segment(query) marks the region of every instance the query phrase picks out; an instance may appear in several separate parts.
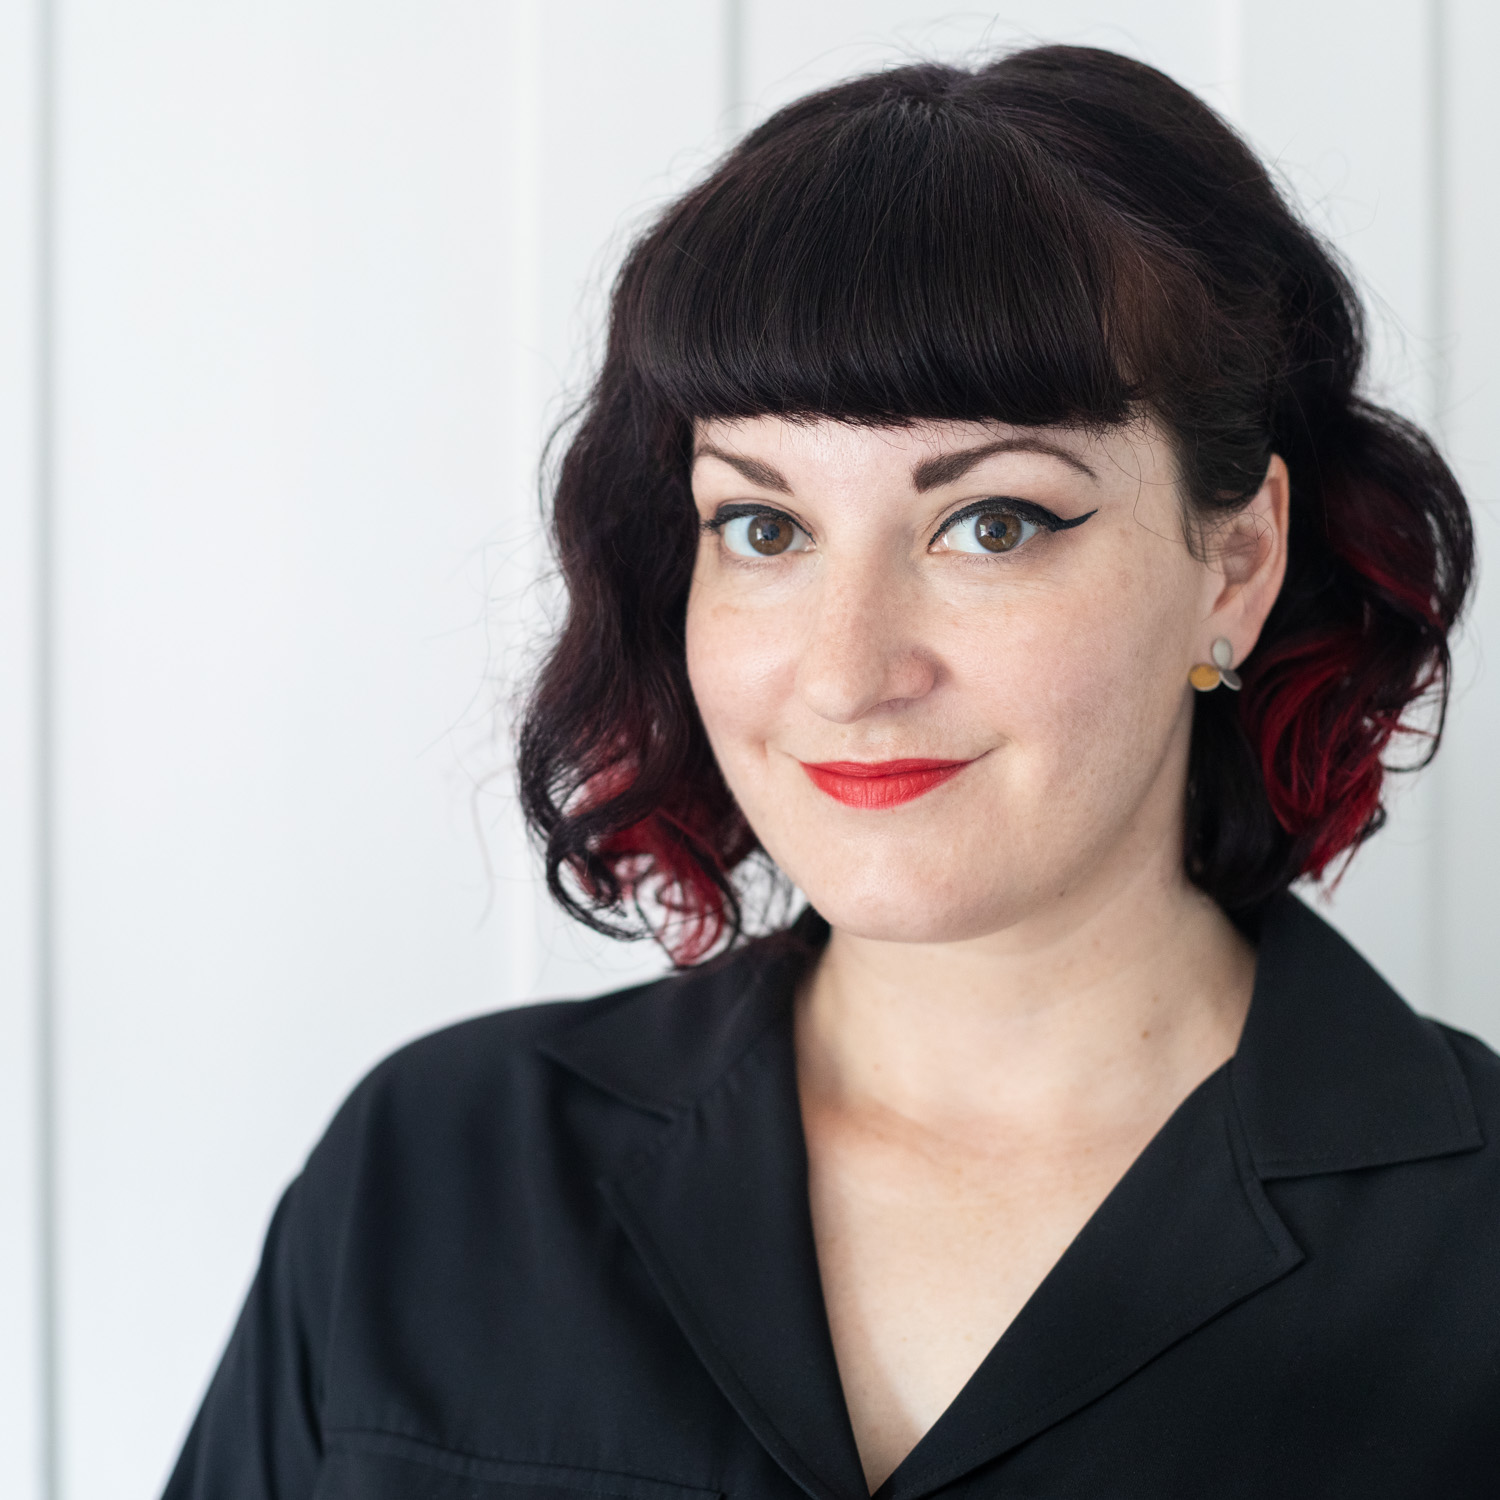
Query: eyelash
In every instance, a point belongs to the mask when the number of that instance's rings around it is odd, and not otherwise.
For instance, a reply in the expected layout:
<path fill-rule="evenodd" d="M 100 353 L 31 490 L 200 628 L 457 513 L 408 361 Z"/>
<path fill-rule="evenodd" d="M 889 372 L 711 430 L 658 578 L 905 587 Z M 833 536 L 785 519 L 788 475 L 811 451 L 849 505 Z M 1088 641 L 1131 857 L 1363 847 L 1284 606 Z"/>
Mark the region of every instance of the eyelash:
<path fill-rule="evenodd" d="M 1053 533 L 1074 528 L 1089 519 L 1097 511 L 1090 511 L 1077 517 L 1065 520 L 1046 508 L 1029 501 L 1007 496 L 990 496 L 969 504 L 945 520 L 929 540 L 928 547 L 934 546 L 951 530 L 965 521 L 984 515 L 1010 513 L 1042 530 Z"/>
<path fill-rule="evenodd" d="M 701 531 L 719 534 L 727 524 L 736 519 L 763 516 L 785 521 L 805 532 L 805 528 L 799 525 L 793 517 L 775 507 L 762 505 L 739 504 L 723 506 L 710 518 L 700 522 Z"/>
<path fill-rule="evenodd" d="M 1078 527 L 1098 512 L 1093 510 L 1071 519 L 1064 519 L 1042 506 L 1015 497 L 991 496 L 972 502 L 945 520 L 929 540 L 928 549 L 932 548 L 953 528 L 980 515 L 1008 512 L 1044 531 L 1053 533 Z M 748 517 L 768 517 L 784 522 L 807 536 L 806 529 L 785 511 L 765 505 L 738 504 L 722 506 L 712 518 L 700 522 L 701 530 L 718 535 L 733 520 Z"/>

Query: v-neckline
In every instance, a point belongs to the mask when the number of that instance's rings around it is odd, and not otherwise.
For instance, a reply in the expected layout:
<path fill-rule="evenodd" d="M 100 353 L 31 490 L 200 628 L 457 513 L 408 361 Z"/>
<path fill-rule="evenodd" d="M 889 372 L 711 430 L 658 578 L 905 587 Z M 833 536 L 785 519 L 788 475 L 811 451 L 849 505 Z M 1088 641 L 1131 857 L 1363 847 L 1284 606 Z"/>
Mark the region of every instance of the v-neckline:
<path fill-rule="evenodd" d="M 1226 1104 L 1222 1096 L 1190 1104 L 1201 1089 L 1214 1096 L 1223 1093 L 1220 1087 L 1207 1088 L 1227 1067 L 1227 1061 L 1187 1091 L 1168 1111 L 1147 1140 L 1127 1159 L 1121 1157 L 1118 1168 L 1107 1184 L 1103 1184 L 1086 1212 L 1071 1227 L 1072 1231 L 1008 1311 L 1009 1315 L 955 1387 L 946 1403 L 906 1447 L 896 1464 L 886 1469 L 880 1483 L 869 1486 L 872 1496 L 901 1490 L 908 1461 L 920 1463 L 919 1451 L 939 1427 L 962 1425 L 962 1413 L 976 1401 L 969 1388 L 986 1385 L 985 1366 L 1004 1363 L 1010 1345 L 1004 1342 L 1019 1322 L 1025 1338 L 1027 1322 L 1039 1315 L 1033 1310 L 1039 1299 L 1044 1310 L 1049 1299 L 1048 1283 L 1056 1273 L 1069 1274 L 1063 1263 L 1085 1234 L 1094 1235 L 1091 1224 L 1105 1209 L 1115 1190 L 1172 1123 L 1179 1110 L 1186 1109 L 1190 1116 L 1202 1116 Z M 837 1276 L 823 1260 L 827 1249 L 820 1235 L 817 1196 L 811 1191 L 817 1180 L 815 1152 L 804 1100 L 802 1119 L 803 1142 L 809 1163 L 809 1212 L 827 1323 L 836 1363 L 842 1373 L 844 1352 L 840 1347 L 834 1310 L 838 1289 Z M 915 1347 L 930 1329 L 925 1315 L 913 1324 L 903 1324 L 893 1331 L 900 1336 L 900 1343 L 886 1346 L 886 1353 Z M 888 1220 L 893 1234 L 917 1227 L 923 1217 L 919 1208 L 907 1205 Z M 1003 1269 L 991 1253 L 968 1268 L 967 1277 L 998 1280 Z M 841 1391 L 858 1448 L 861 1425 L 841 1375 Z M 1196 1118 L 1172 1128 L 1197 1132 L 1205 1121 Z M 865 1225 L 862 1234 L 878 1236 L 878 1225 Z M 956 1314 L 952 1321 L 965 1324 L 960 1309 L 948 1309 Z M 882 1252 L 877 1242 L 866 1247 L 877 1256 Z M 966 1321 L 971 1333 L 978 1331 L 974 1317 Z M 975 1290 L 981 1298 L 986 1288 L 976 1280 Z M 840 1261 L 837 1270 L 847 1274 L 850 1266 Z M 829 1285 L 830 1273 L 836 1276 L 832 1289 Z M 933 1444 L 940 1445 L 941 1437 L 932 1439 Z"/>
<path fill-rule="evenodd" d="M 775 1459 L 817 1500 L 865 1500 L 869 1495 L 834 1351 L 814 1242 L 792 1025 L 791 984 L 784 977 L 772 1024 L 643 1164 L 604 1183 L 606 1194 L 699 1357 Z M 1184 1100 L 1110 1191 L 957 1395 L 879 1488 L 874 1500 L 915 1500 L 1006 1452 L 1096 1397 L 1216 1313 L 1295 1266 L 1301 1255 L 1264 1198 L 1235 1129 L 1226 1064 Z"/>
<path fill-rule="evenodd" d="M 872 1496 L 877 1500 L 916 1500 L 1001 1455 L 1111 1388 L 1170 1344 L 1246 1294 L 1291 1269 L 1302 1257 L 1250 1176 L 1247 1192 L 1248 1157 L 1234 1142 L 1226 1062 L 1180 1103 L 1097 1206 L 955 1396 Z"/>

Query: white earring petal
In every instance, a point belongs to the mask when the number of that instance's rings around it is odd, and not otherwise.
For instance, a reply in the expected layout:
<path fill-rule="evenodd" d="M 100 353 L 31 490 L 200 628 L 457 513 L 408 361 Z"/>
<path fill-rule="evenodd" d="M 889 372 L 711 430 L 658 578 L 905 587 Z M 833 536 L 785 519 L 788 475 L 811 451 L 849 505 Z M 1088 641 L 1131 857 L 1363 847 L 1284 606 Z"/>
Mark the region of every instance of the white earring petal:
<path fill-rule="evenodd" d="M 1219 637 L 1212 643 L 1211 654 L 1213 662 L 1222 670 L 1230 668 L 1233 661 L 1233 646 L 1229 639 L 1224 637 Z"/>

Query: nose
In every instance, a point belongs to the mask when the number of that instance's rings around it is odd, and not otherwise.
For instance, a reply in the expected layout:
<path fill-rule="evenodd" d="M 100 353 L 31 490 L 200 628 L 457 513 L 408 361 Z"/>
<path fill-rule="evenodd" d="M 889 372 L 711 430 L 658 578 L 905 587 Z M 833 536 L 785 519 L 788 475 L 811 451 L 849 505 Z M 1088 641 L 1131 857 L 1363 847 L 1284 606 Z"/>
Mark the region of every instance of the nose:
<path fill-rule="evenodd" d="M 805 704 L 822 718 L 840 724 L 853 723 L 874 712 L 920 699 L 932 690 L 938 678 L 937 657 L 921 642 L 920 606 L 899 579 L 884 570 L 847 568 L 825 575 L 809 615 L 796 677 L 796 689 Z"/>

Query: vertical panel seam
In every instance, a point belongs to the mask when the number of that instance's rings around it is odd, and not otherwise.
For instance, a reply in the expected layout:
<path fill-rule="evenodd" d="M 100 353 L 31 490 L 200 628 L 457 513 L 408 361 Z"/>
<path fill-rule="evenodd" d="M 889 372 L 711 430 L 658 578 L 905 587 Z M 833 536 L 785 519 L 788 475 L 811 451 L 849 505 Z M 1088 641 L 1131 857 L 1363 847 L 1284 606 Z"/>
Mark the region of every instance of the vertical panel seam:
<path fill-rule="evenodd" d="M 56 81 L 55 8 L 53 0 L 36 0 L 35 82 L 36 118 L 33 364 L 35 429 L 33 434 L 34 524 L 34 639 L 33 854 L 35 890 L 34 958 L 38 1330 L 41 1490 L 43 1500 L 60 1500 L 60 1416 L 58 1272 L 57 1085 L 55 923 L 55 660 L 55 175 Z"/>
<path fill-rule="evenodd" d="M 532 497 L 525 513 L 544 522 L 546 488 L 539 449 L 542 419 L 536 372 L 541 353 L 542 249 L 541 181 L 543 172 L 542 105 L 543 18 L 538 0 L 514 0 L 508 11 L 508 38 L 513 74 L 508 126 L 514 133 L 514 174 L 509 185 L 510 298 L 507 313 L 511 325 L 513 394 L 511 419 L 519 463 L 512 476 L 516 495 Z M 525 894 L 524 914 L 507 916 L 508 984 L 514 1001 L 534 994 L 541 967 L 540 934 L 547 892 L 538 882 L 522 815 L 518 851 L 512 851 L 507 872 Z M 526 543 L 526 587 L 546 570 L 546 544 L 540 533 Z M 507 704 L 505 722 L 513 788 L 516 722 Z M 531 620 L 524 605 L 506 622 Z"/>
<path fill-rule="evenodd" d="M 1221 76 L 1219 82 L 1222 111 L 1239 131 L 1245 130 L 1244 63 L 1244 20 L 1242 0 L 1217 0 L 1217 66 Z"/>
<path fill-rule="evenodd" d="M 1449 134 L 1446 113 L 1446 85 L 1448 34 L 1446 0 L 1427 0 L 1426 74 L 1427 194 L 1427 331 L 1431 374 L 1429 384 L 1431 430 L 1440 448 L 1446 451 L 1452 333 L 1449 302 Z M 1430 767 L 1432 818 L 1427 919 L 1429 976 L 1434 1010 L 1448 1014 L 1450 1003 L 1445 921 L 1451 799 L 1446 793 L 1446 764 L 1441 762 Z"/>
<path fill-rule="evenodd" d="M 746 22 L 744 0 L 721 0 L 723 45 L 724 49 L 722 84 L 724 92 L 723 118 L 727 144 L 732 145 L 743 131 L 745 103 L 745 26 Z"/>
<path fill-rule="evenodd" d="M 1431 385 L 1433 430 L 1440 442 L 1446 438 L 1447 403 L 1450 395 L 1449 366 L 1451 336 L 1448 281 L 1449 239 L 1449 136 L 1446 114 L 1446 86 L 1448 35 L 1446 0 L 1428 0 L 1428 69 L 1427 86 L 1429 258 L 1429 304 L 1427 312 L 1435 352 Z"/>

